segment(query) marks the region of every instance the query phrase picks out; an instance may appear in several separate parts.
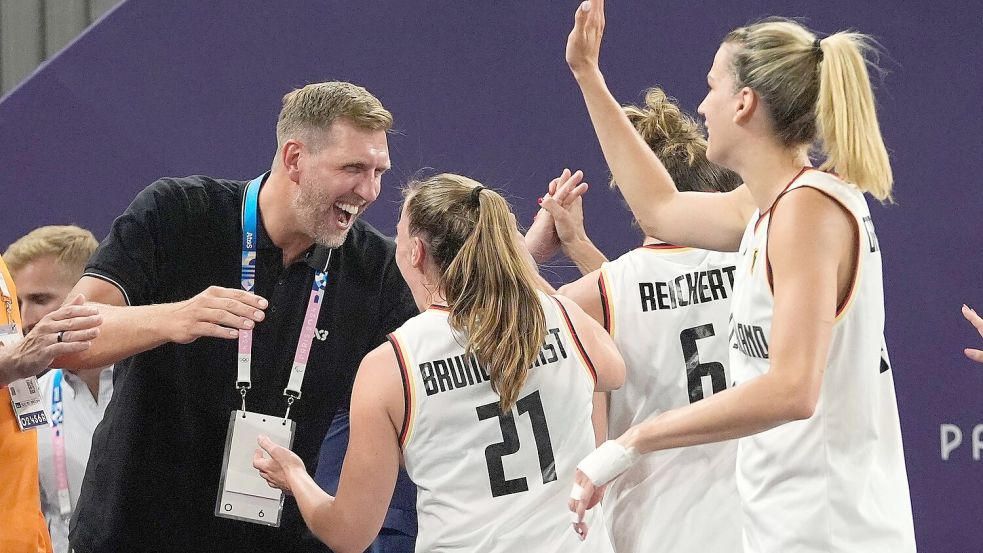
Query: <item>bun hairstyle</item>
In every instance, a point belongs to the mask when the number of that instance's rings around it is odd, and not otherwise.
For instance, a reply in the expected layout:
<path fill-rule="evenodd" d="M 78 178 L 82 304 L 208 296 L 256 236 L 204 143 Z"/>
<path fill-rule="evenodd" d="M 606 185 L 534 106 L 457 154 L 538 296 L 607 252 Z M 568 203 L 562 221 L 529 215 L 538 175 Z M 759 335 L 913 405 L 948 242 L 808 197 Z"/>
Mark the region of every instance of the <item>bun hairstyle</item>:
<path fill-rule="evenodd" d="M 531 268 L 516 242 L 515 225 L 509 204 L 501 195 L 473 180 L 459 175 L 445 173 L 409 183 L 404 191 L 405 213 L 408 218 L 409 233 L 420 238 L 425 244 L 429 255 L 440 274 L 438 284 L 448 303 L 450 327 L 465 338 L 467 355 L 473 353 L 490 376 L 493 387 L 500 396 L 502 412 L 512 409 L 546 337 L 546 321 Z"/>
<path fill-rule="evenodd" d="M 774 124 L 776 136 L 788 147 L 815 143 L 825 159 L 820 168 L 835 171 L 845 180 L 851 182 L 881 201 L 890 201 L 893 177 L 888 154 L 880 132 L 873 93 L 867 68 L 869 54 L 876 51 L 875 42 L 869 36 L 854 32 L 838 32 L 823 38 L 793 20 L 772 18 L 733 31 L 725 37 L 724 43 L 737 46 L 732 62 L 737 87 L 750 87 L 761 97 Z"/>
<path fill-rule="evenodd" d="M 660 87 L 652 87 L 646 93 L 644 106 L 627 105 L 622 107 L 630 121 L 646 143 L 660 159 L 680 191 L 727 192 L 739 186 L 742 181 L 739 175 L 709 161 L 706 157 L 707 143 L 700 126 L 696 120 L 681 110 L 676 100 L 670 97 Z M 612 180 L 612 187 L 617 184 Z"/>

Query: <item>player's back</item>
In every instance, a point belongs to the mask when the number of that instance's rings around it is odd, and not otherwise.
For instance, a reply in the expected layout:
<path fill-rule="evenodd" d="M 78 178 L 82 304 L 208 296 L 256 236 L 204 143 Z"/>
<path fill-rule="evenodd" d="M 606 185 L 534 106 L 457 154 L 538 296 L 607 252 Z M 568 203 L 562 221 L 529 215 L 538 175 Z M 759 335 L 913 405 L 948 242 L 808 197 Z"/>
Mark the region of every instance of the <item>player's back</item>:
<path fill-rule="evenodd" d="M 728 366 L 728 317 L 738 255 L 661 244 L 644 246 L 602 266 L 600 282 L 605 323 L 627 365 L 626 385 L 610 394 L 608 416 L 609 437 L 615 438 L 632 426 L 663 412 L 695 402 L 725 389 L 730 381 Z M 732 441 L 664 451 L 648 455 L 610 485 L 604 500 L 610 536 L 618 553 L 740 551 L 740 507 L 735 481 L 736 442 Z"/>
<path fill-rule="evenodd" d="M 572 529 L 567 503 L 577 463 L 595 448 L 591 420 L 591 400 L 597 378 L 563 310 L 555 299 L 540 293 L 548 330 L 543 348 L 511 410 L 503 414 L 486 369 L 465 353 L 464 341 L 455 336 L 449 325 L 447 308 L 432 307 L 406 323 L 390 336 L 400 361 L 407 401 L 406 418 L 400 437 L 406 470 L 419 489 L 417 502 L 419 526 L 417 551 L 547 552 L 574 551 L 606 552 L 611 550 L 602 524 L 591 529 L 587 542 L 581 542 Z"/>

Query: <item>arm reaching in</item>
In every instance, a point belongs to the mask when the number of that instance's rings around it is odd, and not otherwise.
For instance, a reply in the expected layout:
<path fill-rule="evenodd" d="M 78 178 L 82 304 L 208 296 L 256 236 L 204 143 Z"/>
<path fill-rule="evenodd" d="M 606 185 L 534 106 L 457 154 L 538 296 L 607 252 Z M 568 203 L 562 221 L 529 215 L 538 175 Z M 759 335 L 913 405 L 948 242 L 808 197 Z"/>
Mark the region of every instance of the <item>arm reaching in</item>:
<path fill-rule="evenodd" d="M 983 338 L 983 319 L 971 308 L 963 304 L 962 309 L 962 314 L 973 326 Z M 968 358 L 979 363 L 983 363 L 983 351 L 972 348 L 965 348 L 964 353 Z"/>
<path fill-rule="evenodd" d="M 246 291 L 212 286 L 190 299 L 173 303 L 139 306 L 127 306 L 121 291 L 113 285 L 98 278 L 83 275 L 72 294 L 84 294 L 89 300 L 87 308 L 96 310 L 101 317 L 103 325 L 98 337 L 91 341 L 91 347 L 80 351 L 65 352 L 57 360 L 56 365 L 67 368 L 95 368 L 112 364 L 122 359 L 167 343 L 189 343 L 200 337 L 213 337 L 227 339 L 237 338 L 240 330 L 253 329 L 256 323 L 263 320 L 268 301 Z"/>
<path fill-rule="evenodd" d="M 309 475 L 299 457 L 267 439 L 259 441 L 259 445 L 271 455 L 268 460 L 257 450 L 253 463 L 270 485 L 293 494 L 303 517 L 311 531 L 334 551 L 341 553 L 362 553 L 379 533 L 394 490 L 400 459 L 397 429 L 402 426 L 403 406 L 402 386 L 395 354 L 390 344 L 385 343 L 366 356 L 360 365 L 353 388 L 350 416 L 350 440 L 341 475 L 337 496 L 333 497 L 322 490 Z"/>
<path fill-rule="evenodd" d="M 83 352 L 90 348 L 91 342 L 99 336 L 103 320 L 95 307 L 85 305 L 85 296 L 76 295 L 62 307 L 43 317 L 22 340 L 10 346 L 0 347 L 0 385 L 6 385 L 15 380 L 36 375 L 47 369 L 55 358 L 61 355 Z"/>

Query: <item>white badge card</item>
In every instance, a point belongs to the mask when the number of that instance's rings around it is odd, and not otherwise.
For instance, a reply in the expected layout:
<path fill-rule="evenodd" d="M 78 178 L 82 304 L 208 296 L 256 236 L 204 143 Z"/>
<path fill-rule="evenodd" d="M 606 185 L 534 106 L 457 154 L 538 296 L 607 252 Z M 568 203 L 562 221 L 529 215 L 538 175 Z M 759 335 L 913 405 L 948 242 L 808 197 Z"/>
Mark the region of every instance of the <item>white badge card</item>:
<path fill-rule="evenodd" d="M 271 526 L 279 527 L 284 497 L 282 491 L 269 486 L 252 464 L 255 450 L 260 449 L 257 440 L 259 435 L 266 434 L 274 443 L 290 449 L 296 424 L 291 420 L 268 415 L 237 410 L 232 413 L 226 444 L 223 466 L 215 512 L 216 516 Z"/>
<path fill-rule="evenodd" d="M 36 377 L 32 376 L 12 382 L 7 386 L 18 425 L 22 432 L 36 427 L 49 425 L 49 419 L 45 410 L 38 382 Z M 10 347 L 21 341 L 23 337 L 15 325 L 2 325 L 0 329 L 0 347 Z"/>

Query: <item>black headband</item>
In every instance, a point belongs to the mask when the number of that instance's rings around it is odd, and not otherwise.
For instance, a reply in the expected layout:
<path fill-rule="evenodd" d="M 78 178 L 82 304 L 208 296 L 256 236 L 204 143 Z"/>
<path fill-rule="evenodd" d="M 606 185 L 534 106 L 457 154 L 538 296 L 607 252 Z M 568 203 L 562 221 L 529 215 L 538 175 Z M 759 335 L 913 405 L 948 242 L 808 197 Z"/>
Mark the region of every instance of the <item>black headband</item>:
<path fill-rule="evenodd" d="M 823 61 L 823 52 L 821 46 L 821 39 L 818 38 L 813 41 L 813 48 L 816 53 L 819 61 Z"/>

